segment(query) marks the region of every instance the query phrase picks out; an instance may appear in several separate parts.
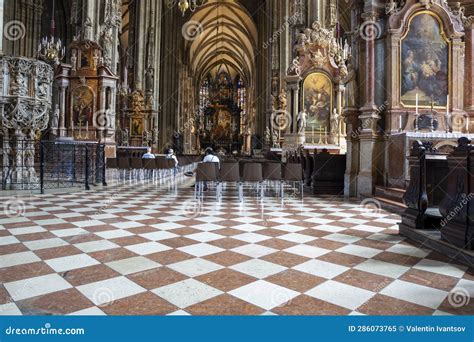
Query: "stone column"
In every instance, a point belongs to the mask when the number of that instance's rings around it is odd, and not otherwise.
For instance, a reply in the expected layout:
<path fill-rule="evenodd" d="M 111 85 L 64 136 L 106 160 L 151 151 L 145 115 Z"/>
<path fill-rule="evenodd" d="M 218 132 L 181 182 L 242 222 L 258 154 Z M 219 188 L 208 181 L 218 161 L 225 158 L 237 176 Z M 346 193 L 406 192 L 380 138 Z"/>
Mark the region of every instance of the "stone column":
<path fill-rule="evenodd" d="M 465 45 L 466 52 L 465 59 L 465 81 L 464 86 L 465 94 L 464 98 L 465 108 L 468 114 L 469 126 L 469 132 L 471 131 L 470 127 L 473 125 L 471 124 L 474 114 L 474 18 L 467 22 L 466 28 Z"/>
<path fill-rule="evenodd" d="M 4 25 L 4 0 L 0 0 L 0 55 L 3 55 L 3 49 Z"/>
<path fill-rule="evenodd" d="M 467 118 L 464 109 L 464 78 L 466 75 L 464 74 L 465 60 L 464 62 L 465 48 L 464 43 L 461 38 L 455 36 L 452 40 L 452 63 L 453 67 L 451 72 L 452 86 L 450 100 L 451 104 L 449 104 L 453 115 L 453 132 L 459 132 L 457 133 L 465 132 L 466 128 L 466 122 Z"/>
<path fill-rule="evenodd" d="M 372 194 L 374 187 L 376 175 L 376 165 L 378 157 L 376 150 L 378 138 L 377 129 L 377 123 L 380 118 L 378 114 L 378 109 L 375 102 L 375 37 L 366 37 L 365 40 L 365 94 L 365 103 L 360 110 L 361 114 L 359 117 L 362 125 L 359 136 L 360 142 L 360 159 L 357 190 L 359 197 L 363 194 Z M 372 12 L 362 14 L 362 18 L 367 21 L 371 21 L 375 22 L 377 18 L 376 14 Z"/>
<path fill-rule="evenodd" d="M 359 111 L 355 108 L 347 108 L 344 113 L 344 119 L 347 126 L 347 134 L 346 139 L 347 143 L 346 164 L 346 170 L 344 178 L 344 197 L 357 197 L 357 178 L 359 167 L 359 136 L 358 127 L 359 119 L 358 121 Z"/>

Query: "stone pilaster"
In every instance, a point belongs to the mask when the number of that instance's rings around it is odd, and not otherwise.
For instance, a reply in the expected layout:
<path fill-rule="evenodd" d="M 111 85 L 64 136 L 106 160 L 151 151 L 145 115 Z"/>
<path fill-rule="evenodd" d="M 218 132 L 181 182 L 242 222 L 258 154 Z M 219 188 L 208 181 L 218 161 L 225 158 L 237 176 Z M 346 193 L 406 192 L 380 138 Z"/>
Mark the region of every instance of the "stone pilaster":
<path fill-rule="evenodd" d="M 377 131 L 377 124 L 380 118 L 378 112 L 378 108 L 375 102 L 375 37 L 367 37 L 364 39 L 365 65 L 365 77 L 364 81 L 365 85 L 365 99 L 364 104 L 360 109 L 361 113 L 359 117 L 361 124 L 359 139 L 360 143 L 359 150 L 360 159 L 359 172 L 357 179 L 357 190 L 358 196 L 365 194 L 372 194 L 376 178 L 378 155 L 376 151 L 379 138 Z M 378 19 L 376 14 L 372 11 L 368 11 L 362 15 L 362 20 L 374 22 Z"/>
<path fill-rule="evenodd" d="M 465 92 L 464 100 L 465 104 L 465 109 L 468 113 L 469 121 L 468 131 L 471 132 L 471 123 L 474 118 L 474 18 L 470 18 L 466 24 L 465 49 L 466 49 L 465 60 L 465 84 L 464 82 Z"/>

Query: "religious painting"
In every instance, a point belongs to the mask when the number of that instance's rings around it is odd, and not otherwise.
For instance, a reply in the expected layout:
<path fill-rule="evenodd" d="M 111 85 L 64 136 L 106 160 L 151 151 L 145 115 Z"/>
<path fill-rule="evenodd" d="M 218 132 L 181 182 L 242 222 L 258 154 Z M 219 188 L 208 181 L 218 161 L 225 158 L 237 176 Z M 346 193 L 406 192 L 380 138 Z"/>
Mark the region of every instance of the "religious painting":
<path fill-rule="evenodd" d="M 74 123 L 79 126 L 93 125 L 94 102 L 94 93 L 89 87 L 85 86 L 80 86 L 73 91 L 73 100 L 72 104 Z"/>
<path fill-rule="evenodd" d="M 232 128 L 231 130 L 232 117 L 231 113 L 223 106 L 222 106 L 216 110 L 214 121 L 215 123 L 213 132 L 214 134 L 214 139 L 219 140 L 226 140 L 232 138 Z"/>
<path fill-rule="evenodd" d="M 333 105 L 332 104 L 333 85 L 331 79 L 325 74 L 318 71 L 307 76 L 303 85 L 303 101 L 304 108 L 308 114 L 307 120 L 306 131 L 320 131 L 325 129 L 329 130 L 331 109 Z"/>
<path fill-rule="evenodd" d="M 143 119 L 141 118 L 132 118 L 130 123 L 131 125 L 130 129 L 131 135 L 132 136 L 137 137 L 141 137 L 143 132 Z"/>
<path fill-rule="evenodd" d="M 423 11 L 413 16 L 410 21 L 407 33 L 402 39 L 401 44 L 401 100 L 404 105 L 412 107 L 416 105 L 416 97 L 418 93 L 419 107 L 429 107 L 432 105 L 439 107 L 446 107 L 449 90 L 449 65 L 450 61 L 449 50 L 449 43 L 444 34 L 441 23 L 437 16 L 427 11 Z"/>

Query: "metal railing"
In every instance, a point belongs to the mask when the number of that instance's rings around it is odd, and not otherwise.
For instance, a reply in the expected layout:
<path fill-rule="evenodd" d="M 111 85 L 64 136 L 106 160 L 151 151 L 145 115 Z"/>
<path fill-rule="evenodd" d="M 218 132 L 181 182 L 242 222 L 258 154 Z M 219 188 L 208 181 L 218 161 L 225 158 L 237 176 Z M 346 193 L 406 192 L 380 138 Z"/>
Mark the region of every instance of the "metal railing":
<path fill-rule="evenodd" d="M 20 140 L 0 147 L 2 156 L 1 165 L 2 169 L 1 176 L 2 190 L 37 190 L 44 194 L 45 189 L 56 189 L 76 187 L 83 187 L 88 191 L 91 185 L 106 185 L 105 145 L 97 143 L 66 141 L 40 141 Z"/>

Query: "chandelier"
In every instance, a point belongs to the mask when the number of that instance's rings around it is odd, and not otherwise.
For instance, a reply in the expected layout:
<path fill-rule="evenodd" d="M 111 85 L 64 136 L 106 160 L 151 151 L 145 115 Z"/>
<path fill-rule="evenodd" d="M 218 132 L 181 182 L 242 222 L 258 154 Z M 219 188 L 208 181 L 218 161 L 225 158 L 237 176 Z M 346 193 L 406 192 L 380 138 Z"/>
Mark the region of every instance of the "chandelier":
<path fill-rule="evenodd" d="M 187 10 L 189 10 L 193 12 L 199 7 L 203 6 L 207 1 L 208 0 L 168 0 L 168 7 L 170 8 L 177 5 L 183 16 L 186 14 Z"/>
<path fill-rule="evenodd" d="M 52 11 L 51 29 L 51 33 L 49 37 L 44 37 L 40 42 L 38 48 L 38 58 L 52 65 L 59 65 L 61 60 L 65 57 L 65 49 L 62 45 L 61 39 L 55 39 L 55 1 L 53 0 Z"/>

